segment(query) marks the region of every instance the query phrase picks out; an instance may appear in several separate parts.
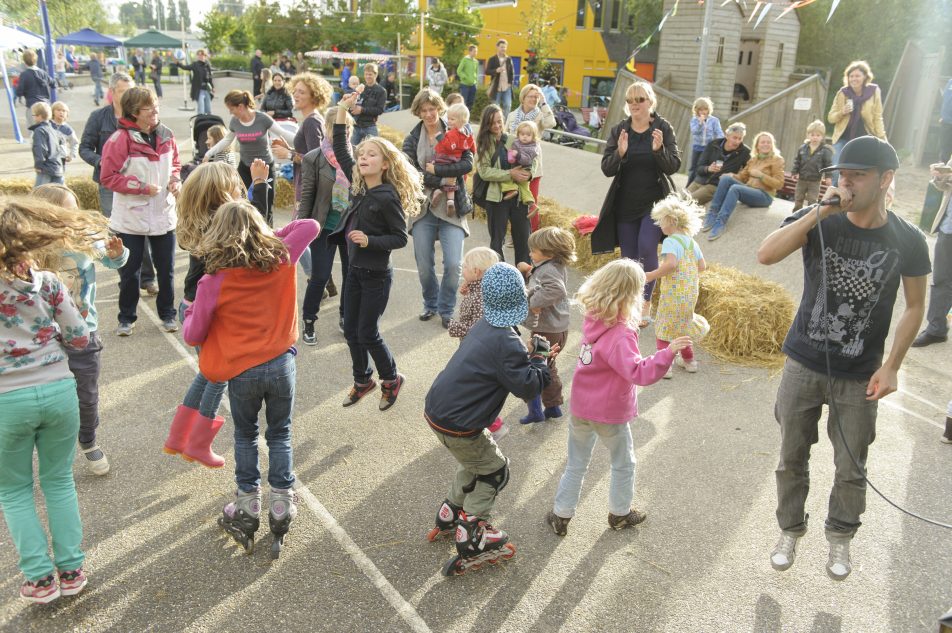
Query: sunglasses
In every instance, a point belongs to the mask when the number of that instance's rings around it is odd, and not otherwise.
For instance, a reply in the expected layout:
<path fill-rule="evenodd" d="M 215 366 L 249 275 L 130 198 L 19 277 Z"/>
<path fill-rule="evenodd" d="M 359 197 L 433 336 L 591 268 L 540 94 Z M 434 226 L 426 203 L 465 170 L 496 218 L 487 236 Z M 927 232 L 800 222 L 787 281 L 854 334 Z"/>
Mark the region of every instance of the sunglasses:
<path fill-rule="evenodd" d="M 635 97 L 625 100 L 629 104 L 641 104 L 646 102 L 650 100 L 646 97 Z"/>

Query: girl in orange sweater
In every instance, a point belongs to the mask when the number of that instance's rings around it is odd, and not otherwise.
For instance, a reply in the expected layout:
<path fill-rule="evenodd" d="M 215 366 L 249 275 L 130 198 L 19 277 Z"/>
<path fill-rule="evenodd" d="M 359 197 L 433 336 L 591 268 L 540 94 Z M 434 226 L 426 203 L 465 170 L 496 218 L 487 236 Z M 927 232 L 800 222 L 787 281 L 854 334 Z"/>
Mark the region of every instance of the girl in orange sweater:
<path fill-rule="evenodd" d="M 707 240 L 716 240 L 724 233 L 727 223 L 737 203 L 741 202 L 751 207 L 770 207 L 777 190 L 783 186 L 784 178 L 784 160 L 777 149 L 775 139 L 771 133 L 764 131 L 757 134 L 754 140 L 754 152 L 747 164 L 736 176 L 726 174 L 720 178 L 717 189 L 708 210 L 701 231 L 710 232 Z"/>

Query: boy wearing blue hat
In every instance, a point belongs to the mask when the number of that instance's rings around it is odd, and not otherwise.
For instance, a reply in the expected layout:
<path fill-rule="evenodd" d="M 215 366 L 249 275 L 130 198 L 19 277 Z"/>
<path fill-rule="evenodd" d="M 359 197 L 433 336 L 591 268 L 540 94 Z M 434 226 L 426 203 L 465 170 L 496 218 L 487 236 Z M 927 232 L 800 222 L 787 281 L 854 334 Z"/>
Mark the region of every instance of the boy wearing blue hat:
<path fill-rule="evenodd" d="M 835 474 L 825 526 L 830 549 L 826 569 L 832 580 L 843 580 L 851 573 L 850 544 L 865 508 L 867 454 L 875 435 L 878 400 L 898 389 L 897 373 L 923 319 L 927 279 L 931 266 L 925 237 L 918 228 L 886 208 L 886 194 L 900 163 L 894 148 L 884 140 L 866 135 L 847 142 L 836 164 L 822 171 L 839 170 L 839 185 L 828 189 L 822 202 L 796 212 L 762 242 L 757 255 L 761 264 L 775 264 L 800 249 L 804 267 L 804 290 L 798 311 L 782 347 L 787 358 L 777 396 L 775 415 L 781 429 L 780 457 L 776 472 L 778 502 L 776 514 L 782 534 L 770 557 L 773 568 L 783 572 L 794 563 L 797 542 L 808 530 L 805 503 L 809 489 L 809 460 L 812 445 L 818 442 L 818 425 L 824 404 L 831 405 L 827 428 L 834 452 Z M 906 304 L 896 326 L 891 351 L 884 361 L 884 348 L 900 283 Z"/>
<path fill-rule="evenodd" d="M 427 536 L 432 541 L 455 530 L 457 554 L 443 566 L 443 575 L 461 575 L 483 563 L 511 558 L 516 552 L 506 533 L 488 523 L 497 493 L 509 482 L 508 460 L 501 452 L 487 429 L 499 415 L 509 393 L 525 401 L 538 397 L 550 380 L 548 364 L 560 350 L 540 337 L 535 337 L 528 352 L 515 327 L 524 321 L 529 311 L 523 275 L 510 264 L 496 263 L 485 272 L 481 284 L 483 299 L 483 316 L 470 330 L 444 370 L 437 376 L 426 397 L 424 417 L 440 441 L 460 463 L 448 496 L 439 509 L 435 526 Z"/>

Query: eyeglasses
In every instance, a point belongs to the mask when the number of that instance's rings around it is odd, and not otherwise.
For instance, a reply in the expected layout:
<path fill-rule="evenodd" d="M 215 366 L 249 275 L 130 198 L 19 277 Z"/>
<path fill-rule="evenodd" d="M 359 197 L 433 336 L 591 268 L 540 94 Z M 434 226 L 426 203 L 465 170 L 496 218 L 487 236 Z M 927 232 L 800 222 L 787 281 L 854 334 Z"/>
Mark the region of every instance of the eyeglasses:
<path fill-rule="evenodd" d="M 633 97 L 626 99 L 626 102 L 631 105 L 636 104 L 641 104 L 650 100 L 646 97 Z"/>

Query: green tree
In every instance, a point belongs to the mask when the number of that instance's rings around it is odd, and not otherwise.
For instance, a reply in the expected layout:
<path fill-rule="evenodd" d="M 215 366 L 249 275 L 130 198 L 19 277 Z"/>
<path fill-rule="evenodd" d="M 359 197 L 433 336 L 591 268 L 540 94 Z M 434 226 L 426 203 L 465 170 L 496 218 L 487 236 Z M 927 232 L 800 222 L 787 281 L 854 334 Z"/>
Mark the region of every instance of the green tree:
<path fill-rule="evenodd" d="M 280 5 L 276 1 L 268 2 L 264 0 L 259 0 L 258 4 L 248 11 L 250 28 L 255 47 L 263 50 L 267 56 L 278 51 L 284 50 L 284 31 L 290 28 L 286 18 L 282 13 Z"/>
<path fill-rule="evenodd" d="M 426 32 L 433 41 L 440 45 L 443 51 L 443 61 L 447 69 L 455 69 L 460 60 L 464 56 L 469 45 L 477 43 L 475 35 L 479 33 L 483 25 L 481 13 L 477 11 L 469 12 L 469 0 L 442 0 L 435 8 L 431 7 L 428 12 L 431 19 L 426 21 Z"/>
<path fill-rule="evenodd" d="M 48 0 L 47 5 L 51 30 L 54 37 L 87 27 L 97 30 L 105 30 L 108 24 L 108 16 L 101 0 Z M 37 0 L 3 0 L 3 11 L 13 21 L 37 33 L 42 33 L 43 26 L 37 10 Z"/>
<path fill-rule="evenodd" d="M 528 44 L 530 52 L 526 69 L 530 76 L 540 72 L 542 63 L 553 55 L 557 46 L 567 35 L 568 31 L 565 26 L 553 30 L 553 15 L 555 8 L 553 0 L 531 0 L 528 12 L 522 12 L 523 21 L 528 34 Z"/>
<path fill-rule="evenodd" d="M 178 30 L 180 27 L 178 14 L 175 0 L 169 0 L 167 19 L 167 24 L 169 29 Z"/>
<path fill-rule="evenodd" d="M 158 27 L 155 18 L 155 5 L 153 0 L 142 0 L 141 5 L 142 17 L 144 24 L 139 28 L 147 28 Z"/>
<path fill-rule="evenodd" d="M 389 50 L 396 51 L 397 37 L 399 33 L 403 48 L 407 46 L 414 31 L 420 23 L 416 3 L 409 0 L 363 0 L 367 4 L 364 9 L 372 12 L 402 14 L 390 16 L 369 15 L 362 21 L 366 29 L 378 45 Z"/>
<path fill-rule="evenodd" d="M 237 20 L 235 30 L 229 36 L 229 42 L 230 46 L 235 52 L 246 53 L 250 51 L 252 47 L 252 35 L 249 17 L 247 15 Z"/>
<path fill-rule="evenodd" d="M 179 13 L 181 20 L 184 24 L 185 29 L 187 30 L 191 28 L 190 12 L 188 7 L 187 0 L 179 0 L 178 5 Z"/>
<path fill-rule="evenodd" d="M 625 32 L 631 35 L 635 45 L 639 45 L 654 31 L 664 15 L 663 8 L 663 0 L 627 0 L 626 8 L 627 22 L 623 27 Z"/>
<path fill-rule="evenodd" d="M 223 51 L 230 35 L 234 32 L 237 27 L 237 20 L 231 15 L 214 11 L 212 11 L 205 15 L 201 22 L 196 25 L 203 33 L 203 38 L 207 48 L 213 54 Z"/>

